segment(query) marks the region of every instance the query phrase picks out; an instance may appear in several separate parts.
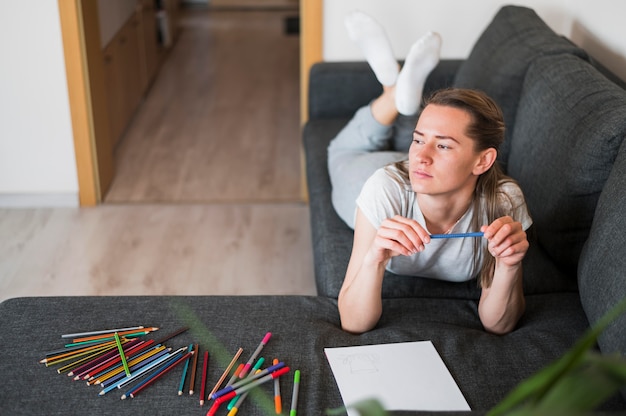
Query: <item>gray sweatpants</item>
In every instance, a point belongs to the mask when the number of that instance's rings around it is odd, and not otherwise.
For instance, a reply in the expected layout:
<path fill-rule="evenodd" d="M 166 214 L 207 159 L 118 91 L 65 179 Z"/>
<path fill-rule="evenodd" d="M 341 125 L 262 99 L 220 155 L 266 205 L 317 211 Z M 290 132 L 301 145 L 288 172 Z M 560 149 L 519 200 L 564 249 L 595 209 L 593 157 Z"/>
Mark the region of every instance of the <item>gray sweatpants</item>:
<path fill-rule="evenodd" d="M 328 166 L 332 189 L 332 203 L 337 213 L 346 224 L 354 228 L 356 208 L 356 200 L 365 181 L 378 169 L 392 163 L 406 159 L 417 117 L 399 117 L 395 124 L 391 126 L 382 125 L 373 118 L 369 105 L 358 110 L 350 121 L 331 142 L 328 148 Z"/>

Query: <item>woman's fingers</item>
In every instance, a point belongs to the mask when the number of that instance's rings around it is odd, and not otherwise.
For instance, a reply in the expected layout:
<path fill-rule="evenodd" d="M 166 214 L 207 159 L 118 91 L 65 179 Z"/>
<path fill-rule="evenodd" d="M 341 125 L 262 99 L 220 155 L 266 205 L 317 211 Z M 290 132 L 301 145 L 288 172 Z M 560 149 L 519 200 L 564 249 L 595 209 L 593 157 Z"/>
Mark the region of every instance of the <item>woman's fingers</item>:
<path fill-rule="evenodd" d="M 382 240 L 379 243 L 387 248 L 398 252 L 405 255 L 410 255 L 424 250 L 424 244 L 429 241 L 429 234 L 415 221 L 399 216 L 383 221 L 376 236 Z"/>
<path fill-rule="evenodd" d="M 501 258 L 508 257 L 515 257 L 510 260 L 519 261 L 524 256 L 528 248 L 528 243 L 526 234 L 522 227 L 521 223 L 515 221 L 509 217 L 502 217 L 497 219 L 488 226 L 482 228 L 488 241 L 488 249 L 493 256 Z"/>

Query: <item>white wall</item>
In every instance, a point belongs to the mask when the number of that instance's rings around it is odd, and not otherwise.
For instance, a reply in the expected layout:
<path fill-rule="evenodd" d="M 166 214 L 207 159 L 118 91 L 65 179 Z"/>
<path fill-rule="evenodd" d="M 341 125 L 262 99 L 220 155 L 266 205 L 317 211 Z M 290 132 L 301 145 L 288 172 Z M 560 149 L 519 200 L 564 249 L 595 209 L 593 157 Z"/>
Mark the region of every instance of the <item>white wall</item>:
<path fill-rule="evenodd" d="M 324 10 L 323 56 L 326 61 L 363 60 L 362 56 L 357 48 L 347 37 L 343 21 L 348 13 L 357 9 L 372 15 L 385 27 L 397 58 L 404 58 L 412 43 L 428 30 L 438 31 L 443 37 L 442 58 L 466 58 L 472 46 L 500 7 L 511 2 L 499 0 L 468 1 L 464 0 L 324 0 Z M 531 8 L 556 32 L 566 36 L 585 49 L 595 58 L 621 77 L 626 80 L 626 26 L 623 22 L 626 11 L 626 3 L 613 0 L 521 0 L 514 3 Z"/>
<path fill-rule="evenodd" d="M 27 1 L 0 1 L 0 103 L 0 206 L 27 205 L 78 205 L 78 185 L 60 25 L 57 2 L 49 0 L 32 0 Z"/>

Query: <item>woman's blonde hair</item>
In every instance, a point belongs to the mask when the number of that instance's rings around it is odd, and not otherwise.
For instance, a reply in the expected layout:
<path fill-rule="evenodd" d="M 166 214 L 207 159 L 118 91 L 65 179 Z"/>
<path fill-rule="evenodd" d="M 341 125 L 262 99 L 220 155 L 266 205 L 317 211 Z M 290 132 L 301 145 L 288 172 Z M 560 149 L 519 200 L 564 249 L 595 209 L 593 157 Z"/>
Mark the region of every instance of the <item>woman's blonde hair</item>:
<path fill-rule="evenodd" d="M 474 141 L 476 153 L 493 147 L 497 151 L 504 140 L 505 125 L 502 112 L 498 106 L 489 96 L 478 90 L 454 88 L 449 88 L 437 91 L 425 101 L 424 106 L 431 105 L 450 107 L 462 110 L 470 115 L 471 119 L 465 133 Z M 489 169 L 478 177 L 472 203 L 474 211 L 474 216 L 471 221 L 472 229 L 478 230 L 484 217 L 488 218 L 488 224 L 506 214 L 503 209 L 502 198 L 508 198 L 507 194 L 499 190 L 503 182 L 515 182 L 512 178 L 505 175 L 496 161 Z M 495 259 L 485 247 L 483 255 L 484 261 L 480 271 L 478 282 L 481 287 L 490 287 L 495 269 Z M 402 161 L 394 164 L 408 181 L 408 161 Z M 479 252 L 481 245 L 481 239 L 476 239 L 474 246 L 475 253 Z M 477 254 L 473 261 L 478 261 Z M 483 198 L 485 203 L 480 203 Z"/>

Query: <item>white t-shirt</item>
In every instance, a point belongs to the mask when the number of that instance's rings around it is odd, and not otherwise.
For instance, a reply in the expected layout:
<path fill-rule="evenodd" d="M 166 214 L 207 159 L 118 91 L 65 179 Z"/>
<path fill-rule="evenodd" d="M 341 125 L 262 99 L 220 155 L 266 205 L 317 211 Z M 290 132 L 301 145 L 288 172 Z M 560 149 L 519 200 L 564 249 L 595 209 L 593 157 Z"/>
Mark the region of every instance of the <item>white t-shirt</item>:
<path fill-rule="evenodd" d="M 417 276 L 456 282 L 468 281 L 477 276 L 482 265 L 484 249 L 488 241 L 481 237 L 481 248 L 478 253 L 474 253 L 474 238 L 453 238 L 451 239 L 431 239 L 430 243 L 425 245 L 425 250 L 412 256 L 396 256 L 389 261 L 386 268 L 396 274 Z M 383 221 L 396 215 L 414 219 L 427 231 L 425 220 L 418 204 L 416 194 L 412 189 L 409 181 L 402 177 L 395 166 L 378 169 L 366 182 L 356 202 L 361 211 L 377 230 Z M 507 207 L 504 212 L 520 223 L 526 231 L 532 224 L 532 220 L 528 212 L 521 189 L 513 182 L 504 182 L 499 189 L 509 196 L 502 196 L 501 203 Z M 470 229 L 474 210 L 472 205 L 450 232 L 455 233 L 475 232 L 480 230 Z M 480 223 L 487 226 L 488 222 L 486 215 Z"/>

